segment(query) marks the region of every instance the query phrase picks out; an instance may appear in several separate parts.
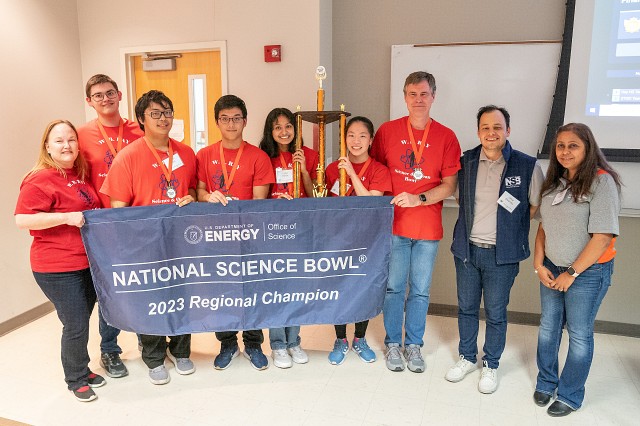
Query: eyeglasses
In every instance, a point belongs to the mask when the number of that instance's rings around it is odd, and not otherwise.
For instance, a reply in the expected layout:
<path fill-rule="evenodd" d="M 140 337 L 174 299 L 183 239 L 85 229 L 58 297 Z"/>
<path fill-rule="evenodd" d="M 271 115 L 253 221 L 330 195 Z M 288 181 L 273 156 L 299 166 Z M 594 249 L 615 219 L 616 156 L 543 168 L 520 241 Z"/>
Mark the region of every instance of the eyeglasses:
<path fill-rule="evenodd" d="M 175 115 L 173 110 L 169 110 L 161 111 L 155 110 L 148 113 L 144 113 L 154 119 L 160 119 L 163 114 L 165 118 L 171 118 Z"/>
<path fill-rule="evenodd" d="M 218 118 L 219 122 L 226 124 L 232 121 L 233 123 L 237 124 L 241 123 L 244 119 L 244 117 L 238 117 L 240 116 L 231 117 L 223 116 Z"/>
<path fill-rule="evenodd" d="M 112 89 L 104 93 L 101 92 L 95 93 L 90 96 L 94 101 L 99 102 L 103 100 L 105 96 L 109 99 L 113 99 L 117 97 L 118 93 L 116 90 Z"/>

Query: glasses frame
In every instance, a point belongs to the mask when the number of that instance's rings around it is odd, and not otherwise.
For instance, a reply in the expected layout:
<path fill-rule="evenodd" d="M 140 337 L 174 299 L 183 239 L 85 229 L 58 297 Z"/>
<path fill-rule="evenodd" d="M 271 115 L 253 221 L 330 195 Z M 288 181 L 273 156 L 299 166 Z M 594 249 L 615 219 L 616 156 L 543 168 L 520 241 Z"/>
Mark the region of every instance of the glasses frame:
<path fill-rule="evenodd" d="M 118 95 L 118 91 L 114 89 L 111 89 L 107 91 L 103 93 L 104 92 L 99 92 L 95 93 L 90 96 L 91 99 L 97 102 L 103 101 L 105 97 L 108 99 L 115 99 Z"/>
<path fill-rule="evenodd" d="M 152 118 L 153 119 L 159 119 L 163 116 L 166 118 L 173 118 L 174 116 L 174 111 L 172 110 L 167 110 L 161 111 L 155 110 L 148 113 L 145 112 L 144 114 Z"/>
<path fill-rule="evenodd" d="M 236 117 L 238 116 L 231 117 L 223 116 L 218 118 L 218 121 L 224 124 L 229 124 L 227 123 L 233 122 L 234 124 L 238 124 L 242 122 L 245 118 L 246 117 Z"/>

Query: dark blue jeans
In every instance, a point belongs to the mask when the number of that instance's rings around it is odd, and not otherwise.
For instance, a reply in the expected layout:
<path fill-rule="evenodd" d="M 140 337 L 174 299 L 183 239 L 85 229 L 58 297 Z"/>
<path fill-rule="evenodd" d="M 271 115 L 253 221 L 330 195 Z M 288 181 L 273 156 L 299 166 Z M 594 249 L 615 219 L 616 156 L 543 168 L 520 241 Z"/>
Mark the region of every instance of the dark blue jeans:
<path fill-rule="evenodd" d="M 33 272 L 36 282 L 55 307 L 59 318 L 63 325 L 61 343 L 61 360 L 68 389 L 74 390 L 87 385 L 87 377 L 90 372 L 88 365 L 90 360 L 87 348 L 89 336 L 89 320 L 96 301 L 96 295 L 89 269 L 58 273 L 43 273 Z"/>
<path fill-rule="evenodd" d="M 565 293 L 540 285 L 541 305 L 542 312 L 538 336 L 537 363 L 539 372 L 537 377 L 536 390 L 551 396 L 557 389 L 557 399 L 574 409 L 580 408 L 584 399 L 585 385 L 593 359 L 594 343 L 594 321 L 601 303 L 610 287 L 613 270 L 613 260 L 602 264 L 595 264 L 580 274 Z M 569 335 L 569 346 L 568 353 L 561 376 L 559 374 L 558 353 L 565 324 Z M 565 271 L 567 267 L 558 267 L 546 258 L 543 264 L 556 276 Z"/>
<path fill-rule="evenodd" d="M 99 322 L 99 332 L 101 337 L 101 341 L 100 345 L 101 353 L 117 353 L 121 355 L 122 351 L 117 342 L 117 338 L 121 330 L 109 325 L 105 320 L 103 316 L 99 305 L 98 304 Z"/>
<path fill-rule="evenodd" d="M 498 368 L 500 358 L 505 348 L 507 327 L 507 307 L 509 302 L 510 290 L 519 271 L 519 263 L 499 265 L 496 262 L 496 248 L 480 248 L 470 244 L 470 257 L 467 262 L 455 257 L 458 303 L 458 325 L 460 338 L 459 347 L 459 354 L 464 356 L 470 362 L 477 363 L 477 341 L 479 326 L 479 314 L 481 299 L 484 298 L 484 306 L 486 317 L 486 326 L 483 361 L 487 362 L 489 368 Z"/>

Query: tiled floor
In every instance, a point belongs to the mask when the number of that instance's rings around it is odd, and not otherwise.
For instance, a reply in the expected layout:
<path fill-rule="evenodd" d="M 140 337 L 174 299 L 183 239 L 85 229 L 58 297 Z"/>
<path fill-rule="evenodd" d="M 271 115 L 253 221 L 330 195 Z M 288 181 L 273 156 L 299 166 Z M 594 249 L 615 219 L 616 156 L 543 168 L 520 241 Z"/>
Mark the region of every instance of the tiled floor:
<path fill-rule="evenodd" d="M 192 357 L 198 369 L 192 376 L 178 376 L 170 363 L 171 383 L 156 387 L 147 380 L 147 371 L 140 358 L 135 335 L 124 332 L 120 338 L 130 375 L 120 379 L 108 379 L 107 386 L 96 389 L 99 399 L 90 403 L 78 403 L 66 389 L 59 359 L 60 323 L 53 313 L 0 339 L 0 417 L 37 425 L 207 425 L 220 424 L 243 425 L 528 425 L 566 424 L 587 425 L 640 425 L 640 339 L 606 335 L 596 335 L 596 352 L 583 408 L 563 419 L 552 419 L 532 402 L 536 371 L 535 359 L 537 327 L 510 325 L 507 346 L 499 369 L 500 385 L 495 395 L 482 395 L 477 390 L 478 371 L 454 385 L 444 380 L 444 374 L 457 358 L 457 324 L 454 318 L 428 316 L 423 352 L 428 366 L 425 374 L 393 373 L 385 368 L 381 350 L 384 333 L 381 317 L 372 320 L 366 337 L 379 356 L 374 364 L 364 364 L 350 351 L 343 366 L 332 366 L 326 360 L 334 339 L 333 326 L 307 326 L 302 329 L 303 346 L 310 355 L 310 363 L 283 370 L 271 366 L 267 371 L 253 371 L 245 357 L 238 357 L 226 371 L 214 371 L 212 362 L 219 349 L 219 344 L 212 333 L 193 335 Z M 100 374 L 97 321 L 94 314 L 90 344 L 91 368 Z M 267 342 L 263 347 L 266 353 L 270 353 Z M 561 353 L 566 354 L 566 340 Z"/>

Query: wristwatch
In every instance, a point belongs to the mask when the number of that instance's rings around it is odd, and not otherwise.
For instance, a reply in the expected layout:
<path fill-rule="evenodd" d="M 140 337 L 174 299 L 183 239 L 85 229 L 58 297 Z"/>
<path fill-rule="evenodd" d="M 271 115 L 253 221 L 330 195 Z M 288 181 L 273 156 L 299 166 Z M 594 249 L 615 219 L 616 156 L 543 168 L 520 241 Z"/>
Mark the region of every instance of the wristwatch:
<path fill-rule="evenodd" d="M 425 194 L 424 193 L 420 193 L 419 195 L 419 199 L 421 203 L 425 203 L 427 200 L 427 198 Z"/>
<path fill-rule="evenodd" d="M 574 278 L 579 276 L 580 274 L 579 272 L 578 274 L 571 264 L 567 269 L 566 272 Z"/>

